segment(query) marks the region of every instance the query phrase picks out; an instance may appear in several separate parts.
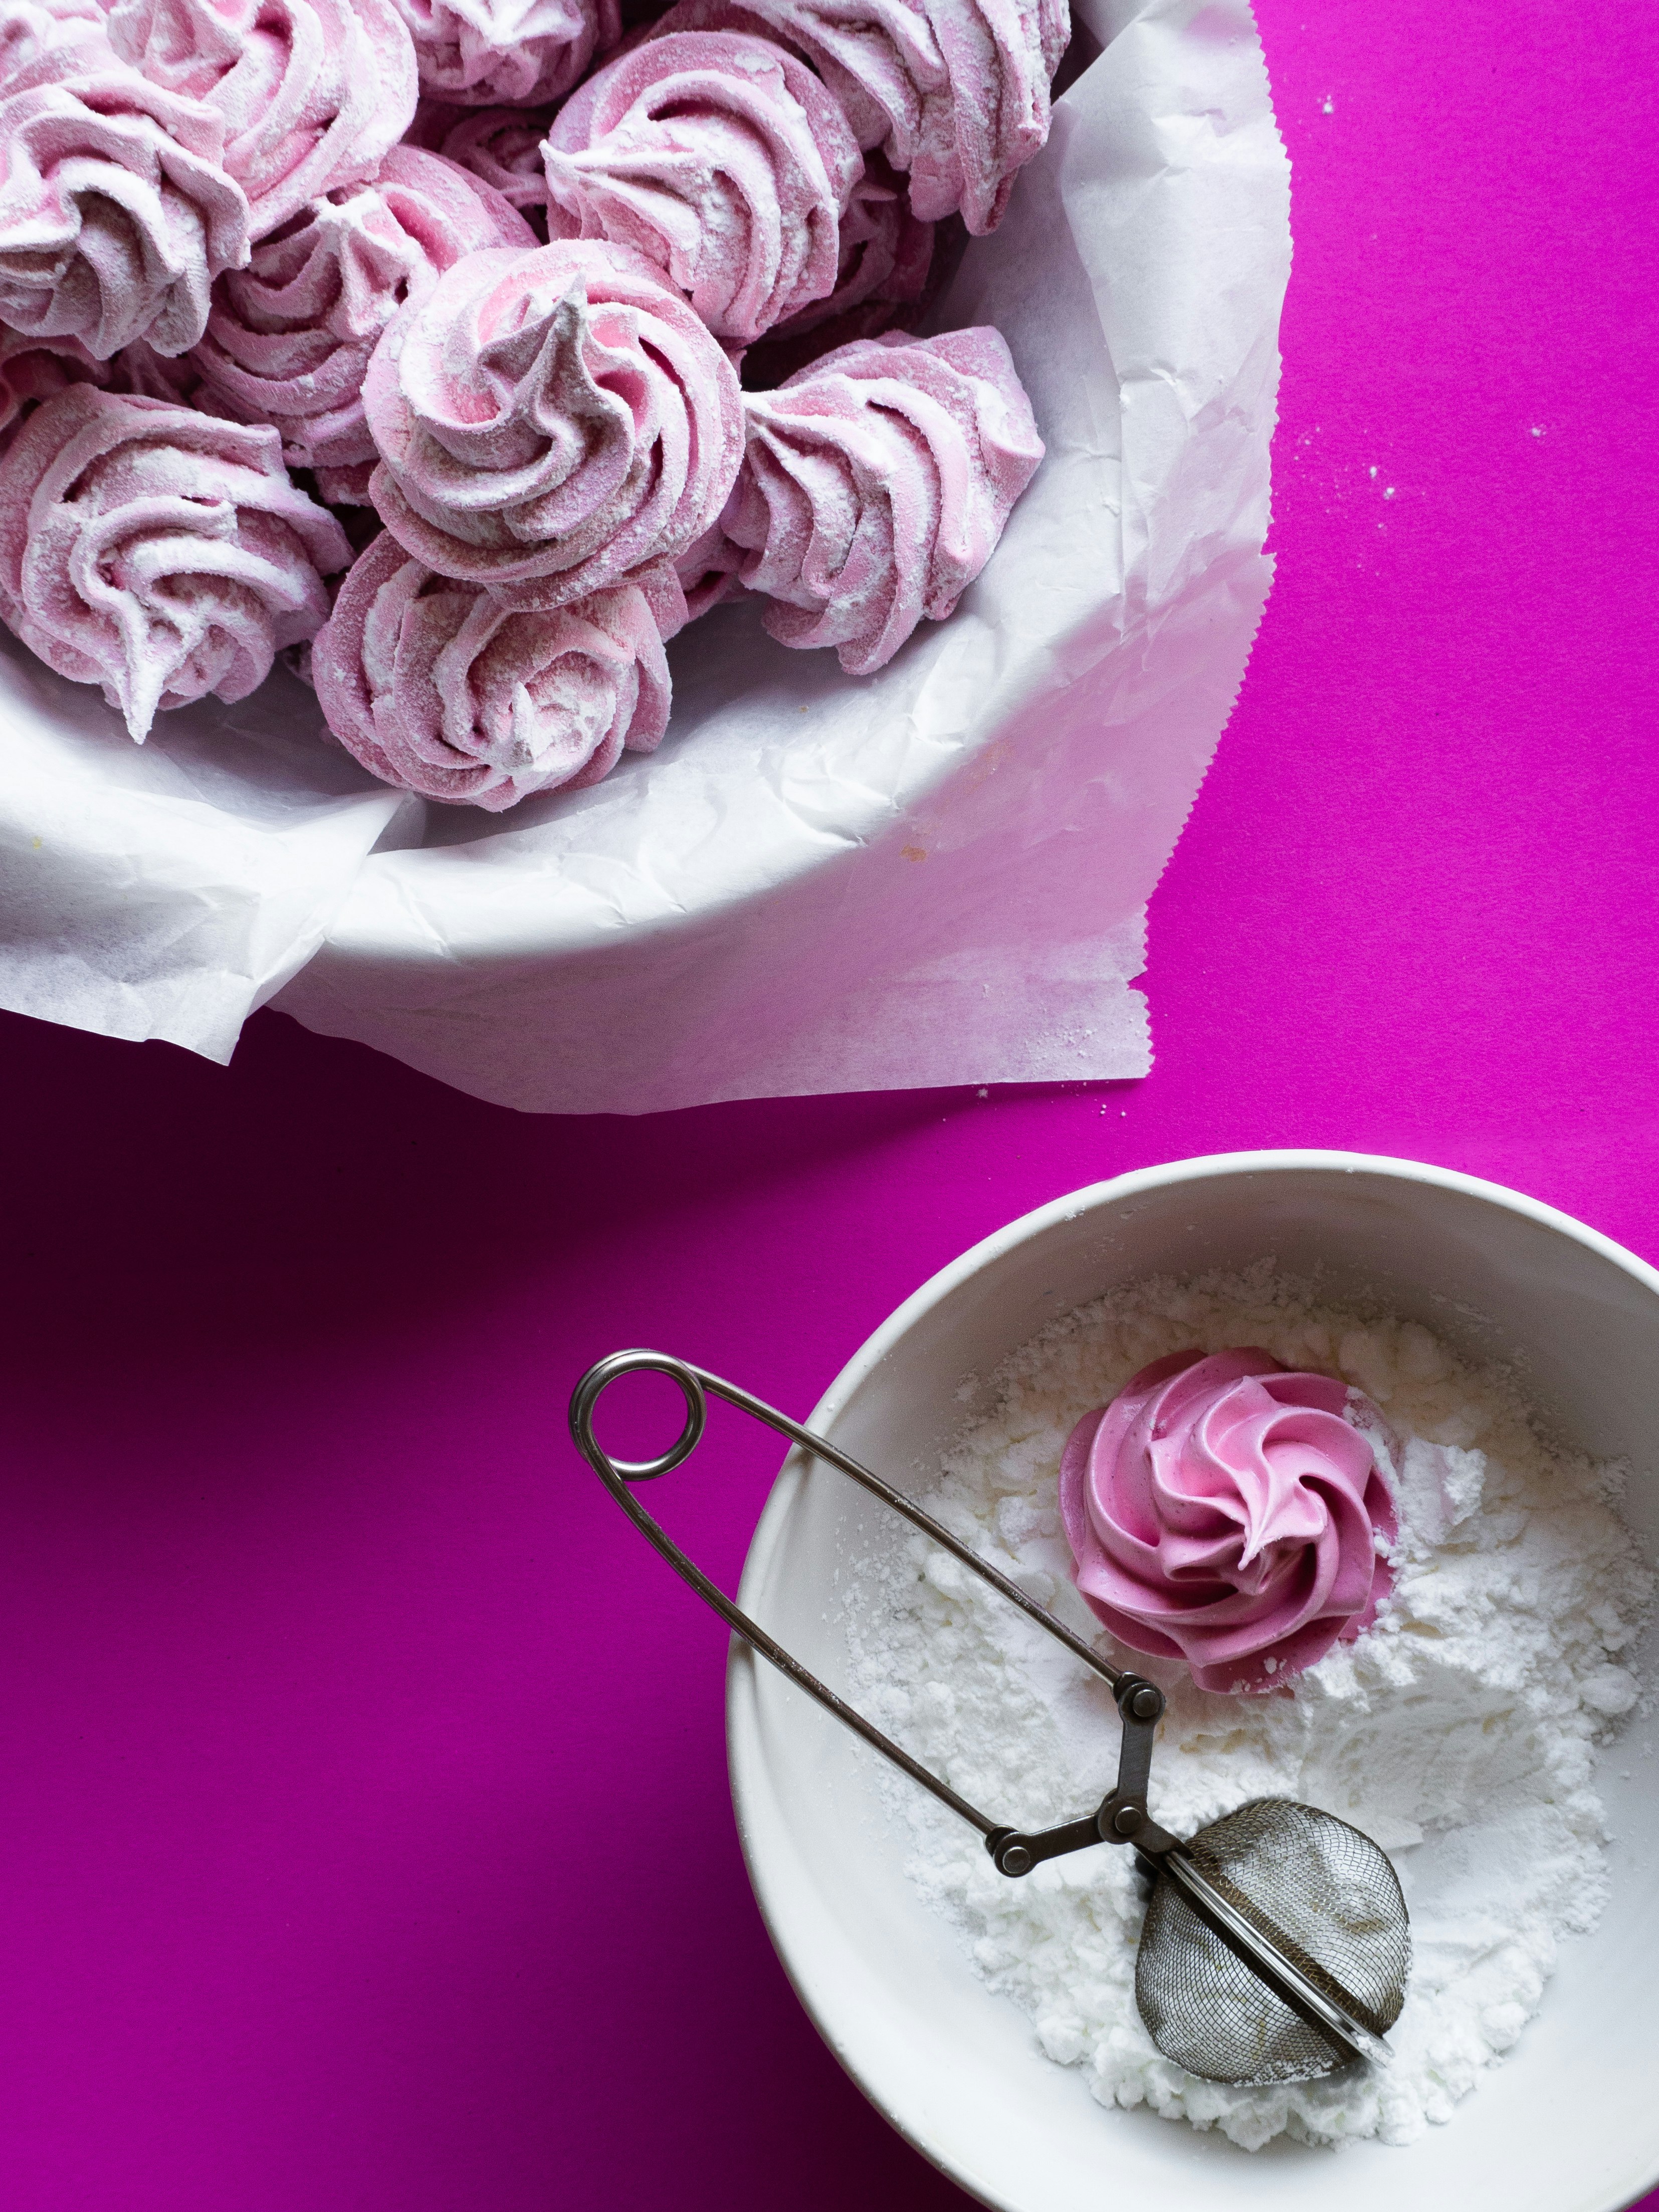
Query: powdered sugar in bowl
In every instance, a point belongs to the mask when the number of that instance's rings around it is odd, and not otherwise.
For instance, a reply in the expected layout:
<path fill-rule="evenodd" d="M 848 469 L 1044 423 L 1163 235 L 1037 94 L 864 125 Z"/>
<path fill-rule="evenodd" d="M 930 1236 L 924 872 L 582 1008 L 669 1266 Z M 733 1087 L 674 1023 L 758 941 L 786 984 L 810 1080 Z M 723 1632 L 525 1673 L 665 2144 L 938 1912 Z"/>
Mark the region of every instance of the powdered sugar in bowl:
<path fill-rule="evenodd" d="M 1644 1573 L 1659 1545 L 1659 1274 L 1586 1229 L 1520 1196 L 1436 1170 L 1347 1155 L 1264 1153 L 1176 1164 L 1081 1192 L 1004 1231 L 934 1279 L 879 1330 L 820 1404 L 810 1425 L 912 1492 L 973 1521 L 1047 1604 L 1073 1603 L 1052 1492 L 1065 1427 L 1154 1358 L 1248 1342 L 1376 1394 L 1403 1439 L 1389 1478 L 1402 1504 L 1395 1588 L 1373 1632 L 1333 1650 L 1284 1695 L 1227 1699 L 1176 1686 L 1155 1778 L 1174 1816 L 1212 1817 L 1253 1795 L 1302 1795 L 1376 1834 L 1407 1881 L 1424 1979 L 1397 2032 L 1389 2086 L 1336 2075 L 1283 2112 L 1150 2068 L 1114 1980 L 1124 1905 L 1085 1852 L 1065 1878 L 991 1887 L 908 1818 L 855 1743 L 739 1650 L 733 1660 L 728 1711 L 735 1802 L 757 1894 L 793 1981 L 831 2046 L 893 2123 L 964 2187 L 1008 2212 L 1066 2212 L 1139 2186 L 1188 2208 L 1345 2197 L 1357 2212 L 1492 2197 L 1540 2212 L 1613 2212 L 1659 2178 L 1659 2126 L 1641 2085 L 1659 2027 L 1659 1906 L 1646 1838 L 1659 1782 L 1638 1695 Z M 1045 1789 L 1044 1758 L 1087 1796 L 1100 1726 L 1070 1673 L 986 1637 L 970 1604 L 924 1572 L 834 1472 L 788 1464 L 756 1536 L 741 1601 L 827 1680 L 878 1697 L 960 1787 Z M 1423 1724 L 1414 1774 L 1406 1773 L 1389 1707 L 1409 1700 Z M 1629 1466 L 1616 1520 L 1603 1491 L 1608 1463 Z M 1209 1281 L 1176 1311 L 1170 1285 Z M 1086 1327 L 1060 1317 L 1104 1297 Z M 1335 2172 L 1324 2142 L 1353 2139 Z M 1343 1314 L 1376 1317 L 1332 1337 Z"/>

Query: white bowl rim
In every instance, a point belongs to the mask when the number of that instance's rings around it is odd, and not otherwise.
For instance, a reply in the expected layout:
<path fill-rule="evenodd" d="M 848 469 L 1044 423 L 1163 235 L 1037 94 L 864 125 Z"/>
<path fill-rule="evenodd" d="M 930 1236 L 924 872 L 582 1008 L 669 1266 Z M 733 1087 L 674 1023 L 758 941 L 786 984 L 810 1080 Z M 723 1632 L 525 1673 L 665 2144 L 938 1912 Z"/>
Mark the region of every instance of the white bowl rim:
<path fill-rule="evenodd" d="M 1141 1193 L 1228 1175 L 1307 1171 L 1376 1174 L 1478 1198 L 1553 1230 L 1617 1266 L 1659 1297 L 1659 1270 L 1615 1241 L 1553 1206 L 1496 1182 L 1434 1164 L 1388 1156 L 1315 1148 L 1259 1150 L 1204 1155 L 1139 1169 L 1076 1189 L 1022 1215 L 980 1241 L 929 1278 L 872 1334 L 824 1391 L 805 1425 L 823 1435 L 854 1391 L 921 1316 L 987 1265 L 1057 1223 Z M 1002 2212 L 999 2201 L 984 2196 L 938 2142 L 931 2141 L 891 2105 L 829 2026 L 785 1941 L 782 1919 L 766 1872 L 752 1852 L 744 1806 L 747 1765 L 761 1758 L 749 1716 L 738 1704 L 750 1653 L 734 1635 L 728 1662 L 726 1708 L 729 1780 L 739 1840 L 755 1899 L 777 1956 L 799 2001 L 823 2041 L 871 2104 L 918 2153 L 967 2194 Z M 793 1448 L 785 1460 L 756 1526 L 739 1583 L 737 1602 L 752 1615 L 805 1462 Z"/>

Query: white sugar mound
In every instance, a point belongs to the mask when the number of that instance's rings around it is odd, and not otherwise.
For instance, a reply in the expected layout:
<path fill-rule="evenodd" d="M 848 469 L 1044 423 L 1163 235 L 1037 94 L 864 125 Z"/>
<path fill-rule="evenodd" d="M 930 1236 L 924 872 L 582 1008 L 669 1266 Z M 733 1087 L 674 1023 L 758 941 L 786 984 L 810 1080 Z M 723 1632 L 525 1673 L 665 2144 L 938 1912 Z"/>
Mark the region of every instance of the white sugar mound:
<path fill-rule="evenodd" d="M 1537 2011 L 1563 1936 L 1593 1927 L 1607 1895 L 1607 1836 L 1593 1778 L 1595 1751 L 1639 1697 L 1627 1658 L 1654 1585 L 1615 1510 L 1620 1473 L 1547 1443 L 1507 1376 L 1464 1365 L 1422 1325 L 1332 1309 L 1265 1262 L 1241 1275 L 1140 1284 L 1059 1319 L 1014 1357 L 979 1395 L 993 1409 L 965 1431 L 925 1502 L 942 1521 L 1114 1660 L 1156 1679 L 1170 1695 L 1152 1770 L 1153 1816 L 1182 1834 L 1260 1795 L 1300 1799 L 1351 1820 L 1391 1853 L 1411 1912 L 1415 1962 L 1389 2069 L 1358 2068 L 1305 2084 L 1237 2089 L 1194 2078 L 1155 2051 L 1133 2003 L 1133 1970 L 1143 1905 L 1128 1851 L 1103 1847 L 1048 1863 L 1022 1881 L 999 1875 L 975 1832 L 896 1773 L 883 1781 L 916 1844 L 909 1870 L 926 1899 L 958 1925 L 980 1976 L 1024 2008 L 1049 2058 L 1084 2069 L 1097 2098 L 1220 2130 L 1249 2150 L 1282 2133 L 1321 2144 L 1366 2136 L 1403 2145 L 1445 2120 Z M 1181 1665 L 1129 1655 L 1100 1628 L 1073 1589 L 1055 1501 L 1059 1461 L 1070 1427 L 1151 1360 L 1181 1349 L 1261 1346 L 1287 1365 L 1336 1374 L 1376 1401 L 1403 1445 L 1391 1477 L 1401 1521 L 1395 1588 L 1374 1629 L 1295 1679 L 1291 1694 L 1234 1698 L 1197 1692 Z M 854 1671 L 866 1711 L 969 1800 L 1008 1824 L 1032 1829 L 1086 1814 L 1114 1780 L 1120 1728 L 1108 1688 L 937 1546 L 917 1535 L 859 1566 L 848 1620 Z"/>

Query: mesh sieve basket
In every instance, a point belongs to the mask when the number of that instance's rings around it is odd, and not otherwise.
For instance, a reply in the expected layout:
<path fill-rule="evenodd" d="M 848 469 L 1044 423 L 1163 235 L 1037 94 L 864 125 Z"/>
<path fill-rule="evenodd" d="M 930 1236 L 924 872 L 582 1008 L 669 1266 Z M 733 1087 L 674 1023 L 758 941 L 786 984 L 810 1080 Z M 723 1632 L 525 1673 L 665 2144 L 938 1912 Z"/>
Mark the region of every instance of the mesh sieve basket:
<path fill-rule="evenodd" d="M 1400 2014 L 1412 1955 L 1407 1913 L 1397 1877 L 1387 1856 L 1368 1836 L 1328 1813 L 1285 1799 L 1252 1800 L 1188 1840 L 1184 1852 L 1212 1888 L 1317 1990 L 1379 2039 Z M 1196 1911 L 1176 1879 L 1160 1868 L 1147 1908 L 1137 1961 L 1136 1999 L 1143 2021 L 1159 2051 L 1194 2075 L 1241 2087 L 1313 2079 L 1351 2061 L 1286 2001 Z"/>

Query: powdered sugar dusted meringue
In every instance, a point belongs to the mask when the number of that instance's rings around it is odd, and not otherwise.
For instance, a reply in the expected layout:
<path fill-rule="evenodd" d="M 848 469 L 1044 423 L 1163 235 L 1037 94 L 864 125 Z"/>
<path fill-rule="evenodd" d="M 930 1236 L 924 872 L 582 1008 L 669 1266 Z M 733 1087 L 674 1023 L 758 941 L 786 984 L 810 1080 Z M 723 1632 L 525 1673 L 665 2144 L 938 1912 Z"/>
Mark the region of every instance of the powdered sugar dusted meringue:
<path fill-rule="evenodd" d="M 872 172 L 857 182 L 841 222 L 836 283 L 832 293 L 795 311 L 770 334 L 779 340 L 803 336 L 832 323 L 843 327 L 861 309 L 864 327 L 846 329 L 842 342 L 878 335 L 923 299 L 933 261 L 936 226 L 912 215 L 901 179 Z"/>
<path fill-rule="evenodd" d="M 207 390 L 192 352 L 175 356 L 159 356 L 146 341 L 137 339 L 111 356 L 102 381 L 110 391 L 164 401 L 170 404 L 219 415 L 225 411 Z"/>
<path fill-rule="evenodd" d="M 579 82 L 596 53 L 617 42 L 621 29 L 618 0 L 395 0 L 413 39 L 421 85 L 439 99 L 462 106 L 532 105 L 560 100 Z"/>
<path fill-rule="evenodd" d="M 839 104 L 809 68 L 771 41 L 730 32 L 692 32 L 645 42 L 600 70 L 555 117 L 545 149 L 550 235 L 607 237 L 638 248 L 681 290 L 715 335 L 742 345 L 836 286 L 841 217 L 864 166 Z"/>
<path fill-rule="evenodd" d="M 224 118 L 224 167 L 247 193 L 252 236 L 262 237 L 289 220 L 313 198 L 371 175 L 413 119 L 416 94 L 415 58 L 410 34 L 391 0 L 112 0 L 107 24 L 114 48 L 151 82 L 209 104 Z"/>
<path fill-rule="evenodd" d="M 212 693 L 228 702 L 246 696 L 265 678 L 276 650 L 314 634 L 329 611 L 324 575 L 345 566 L 350 551 L 335 520 L 292 485 L 282 464 L 277 433 L 79 384 L 34 409 L 0 464 L 0 617 L 44 661 L 73 680 L 97 683 L 142 743 L 156 712 Z"/>
<path fill-rule="evenodd" d="M 61 43 L 43 45 L 33 32 L 12 41 L 11 51 L 30 55 L 0 84 L 0 143 L 6 153 L 0 180 L 0 321 L 36 338 L 73 337 L 100 361 L 140 337 L 164 355 L 182 352 L 202 335 L 213 278 L 246 258 L 249 210 L 243 193 L 222 167 L 224 126 L 210 107 L 149 82 L 117 58 L 96 27 L 71 21 Z"/>
<path fill-rule="evenodd" d="M 444 139 L 460 120 L 474 111 L 434 98 L 422 92 L 417 99 L 415 114 L 400 143 L 429 151 L 441 151 Z"/>
<path fill-rule="evenodd" d="M 279 430 L 289 465 L 315 470 L 324 499 L 364 505 L 375 453 L 361 400 L 364 374 L 380 334 L 408 301 L 425 298 L 442 271 L 471 252 L 489 246 L 529 248 L 537 241 L 522 217 L 481 180 L 438 155 L 401 145 L 387 154 L 373 181 L 335 187 L 256 246 L 247 269 L 222 276 L 216 287 L 206 334 L 191 356 L 220 411 L 246 422 L 270 422 Z"/>
<path fill-rule="evenodd" d="M 542 149 L 553 113 L 547 108 L 491 107 L 461 112 L 439 142 L 439 150 L 501 193 L 537 228 L 538 242 L 545 239 L 548 191 Z"/>
<path fill-rule="evenodd" d="M 842 223 L 840 263 L 836 289 L 829 297 L 797 312 L 745 352 L 741 363 L 742 378 L 750 390 L 773 390 L 836 348 L 918 320 L 937 288 L 945 256 L 937 251 L 938 225 L 918 222 L 910 213 L 903 186 L 877 155 L 866 157 L 874 169 L 857 186 Z"/>
<path fill-rule="evenodd" d="M 0 328 L 0 453 L 9 444 L 28 409 L 77 382 L 106 383 L 110 376 L 109 366 L 95 360 L 75 337 L 38 338 Z"/>
<path fill-rule="evenodd" d="M 718 520 L 675 561 L 675 572 L 685 599 L 688 621 L 696 620 L 723 600 L 741 595 L 740 569 L 745 556 L 744 550 L 728 539 Z"/>
<path fill-rule="evenodd" d="M 911 208 L 917 219 L 934 222 L 958 210 L 975 235 L 994 229 L 1004 212 L 1015 173 L 1046 143 L 1050 120 L 1049 83 L 1069 40 L 1069 10 L 1064 0 L 681 0 L 657 25 L 653 36 L 702 27 L 763 27 L 802 52 L 837 95 L 862 149 L 879 149 L 895 169 L 909 172 Z"/>
<path fill-rule="evenodd" d="M 745 394 L 746 447 L 743 470 L 722 522 L 727 537 L 747 553 L 740 571 L 744 585 L 773 600 L 763 618 L 769 631 L 786 646 L 835 646 L 848 673 L 869 674 L 887 662 L 923 617 L 942 621 L 990 556 L 1013 504 L 1030 481 L 1044 450 L 1006 343 L 995 330 L 977 327 L 921 341 L 894 335 L 854 343 L 827 356 L 774 392 Z"/>
<path fill-rule="evenodd" d="M 439 572 L 487 586 L 509 605 L 549 608 L 570 602 L 658 559 L 673 560 L 718 517 L 742 455 L 742 410 L 735 373 L 707 328 L 641 255 L 605 241 L 557 241 L 523 254 L 495 250 L 469 256 L 394 320 L 374 350 L 363 392 L 371 430 L 383 460 L 372 478 L 373 501 L 404 549 Z"/>
<path fill-rule="evenodd" d="M 535 792 L 591 784 L 610 771 L 623 750 L 652 751 L 666 729 L 672 691 L 662 636 L 684 619 L 684 600 L 666 564 L 548 612 L 512 612 L 476 586 L 437 575 L 384 533 L 357 562 L 342 586 L 332 617 L 313 647 L 311 675 L 331 728 L 358 760 L 382 780 L 432 799 L 501 811 Z"/>
<path fill-rule="evenodd" d="M 1244 1346 L 1205 1357 L 1195 1350 L 1164 1358 L 1138 1372 L 1111 1402 L 1077 1424 L 1062 1457 L 1059 1498 L 1079 1590 L 1094 1613 L 1135 1651 L 1186 1659 L 1199 1687 L 1219 1692 L 1271 1690 L 1370 1625 L 1394 1577 L 1383 1553 L 1397 1534 L 1395 1508 L 1368 1434 L 1386 1433 L 1380 1413 L 1336 1378 L 1285 1370 L 1268 1352 Z"/>
<path fill-rule="evenodd" d="M 67 46 L 89 35 L 100 40 L 104 35 L 104 13 L 95 0 L 0 0 L 0 90 L 16 74 L 46 52 Z"/>

